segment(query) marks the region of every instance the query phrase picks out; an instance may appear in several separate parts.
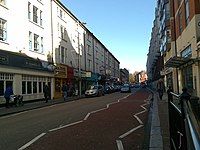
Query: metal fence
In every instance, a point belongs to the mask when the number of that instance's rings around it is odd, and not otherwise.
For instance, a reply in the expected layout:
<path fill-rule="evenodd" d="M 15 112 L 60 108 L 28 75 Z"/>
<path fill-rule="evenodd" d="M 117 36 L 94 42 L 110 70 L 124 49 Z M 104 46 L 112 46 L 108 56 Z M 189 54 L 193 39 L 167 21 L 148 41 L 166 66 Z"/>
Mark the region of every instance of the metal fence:
<path fill-rule="evenodd" d="M 169 117 L 170 137 L 171 150 L 200 150 L 200 119 L 199 121 L 200 115 L 200 105 L 198 102 L 198 98 L 196 97 L 189 97 L 191 96 L 187 93 L 187 89 L 185 92 L 183 89 L 183 93 L 180 95 L 176 94 L 172 92 L 168 92 L 168 99 Z"/>

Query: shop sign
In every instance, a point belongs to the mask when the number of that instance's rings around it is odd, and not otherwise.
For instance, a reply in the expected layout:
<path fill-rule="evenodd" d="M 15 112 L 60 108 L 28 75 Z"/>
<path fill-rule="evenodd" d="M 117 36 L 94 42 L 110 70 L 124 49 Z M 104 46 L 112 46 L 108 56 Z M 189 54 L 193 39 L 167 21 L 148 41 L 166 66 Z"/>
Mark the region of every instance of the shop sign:
<path fill-rule="evenodd" d="M 78 69 L 74 69 L 74 75 L 75 77 L 79 77 L 79 70 Z M 80 76 L 81 78 L 86 77 L 86 72 L 85 71 L 81 71 L 80 74 Z"/>
<path fill-rule="evenodd" d="M 56 77 L 60 77 L 64 78 L 68 77 L 66 75 L 66 67 L 61 66 L 57 66 L 57 67 L 54 72 Z"/>
<path fill-rule="evenodd" d="M 68 67 L 67 68 L 67 78 L 73 78 L 74 76 L 74 68 Z"/>
<path fill-rule="evenodd" d="M 111 70 L 106 69 L 106 74 L 111 74 Z"/>
<path fill-rule="evenodd" d="M 44 67 L 44 66 L 40 60 L 39 59 L 35 59 L 26 55 L 27 54 L 18 53 L 2 50 L 0 50 L 0 64 L 9 66 L 13 66 L 22 68 L 26 68 L 30 69 L 46 71 L 53 71 L 47 67 Z M 48 61 L 47 63 L 49 64 Z"/>

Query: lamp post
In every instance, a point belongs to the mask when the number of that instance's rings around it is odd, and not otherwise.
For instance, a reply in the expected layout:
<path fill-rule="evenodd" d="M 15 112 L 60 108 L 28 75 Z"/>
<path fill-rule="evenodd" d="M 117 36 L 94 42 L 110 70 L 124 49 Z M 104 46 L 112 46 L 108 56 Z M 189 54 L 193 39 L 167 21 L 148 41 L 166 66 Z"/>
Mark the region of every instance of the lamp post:
<path fill-rule="evenodd" d="M 80 97 L 82 93 L 82 89 L 81 86 L 82 88 L 81 79 L 81 58 L 80 47 L 80 43 L 79 39 L 80 41 L 79 33 L 80 35 L 79 30 L 80 24 L 83 25 L 87 24 L 84 22 L 81 23 L 78 19 L 77 21 L 77 28 L 78 38 L 77 36 L 78 40 L 78 74 L 79 88 L 79 95 Z"/>

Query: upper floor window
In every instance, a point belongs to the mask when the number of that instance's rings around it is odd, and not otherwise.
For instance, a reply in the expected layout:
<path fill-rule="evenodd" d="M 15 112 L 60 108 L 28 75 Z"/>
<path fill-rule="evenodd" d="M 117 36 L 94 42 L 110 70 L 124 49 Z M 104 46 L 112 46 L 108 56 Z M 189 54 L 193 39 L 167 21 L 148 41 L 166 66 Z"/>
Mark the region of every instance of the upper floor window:
<path fill-rule="evenodd" d="M 36 23 L 38 23 L 38 8 L 34 6 L 33 7 L 33 21 Z"/>
<path fill-rule="evenodd" d="M 41 47 L 41 51 L 43 54 L 44 49 L 43 42 L 43 37 L 41 37 L 41 45 L 40 43 Z"/>
<path fill-rule="evenodd" d="M 1 18 L 0 19 L 0 41 L 6 41 L 7 39 L 7 38 L 6 34 L 7 36 L 7 31 L 6 24 L 7 26 L 7 21 Z"/>
<path fill-rule="evenodd" d="M 189 23 L 189 9 L 188 0 L 185 0 L 185 4 L 186 18 L 186 25 L 190 24 Z"/>
<path fill-rule="evenodd" d="M 28 18 L 30 21 L 31 17 L 31 4 L 32 3 L 28 2 Z"/>
<path fill-rule="evenodd" d="M 181 35 L 182 29 L 182 13 L 181 8 L 178 13 L 179 19 L 179 29 Z"/>
<path fill-rule="evenodd" d="M 60 18 L 62 18 L 63 14 L 62 10 L 60 10 Z"/>
<path fill-rule="evenodd" d="M 39 50 L 39 36 L 36 34 L 34 34 L 34 50 L 37 51 Z"/>
<path fill-rule="evenodd" d="M 29 32 L 29 49 L 32 49 L 32 32 Z"/>
<path fill-rule="evenodd" d="M 43 25 L 42 12 L 40 9 L 40 25 L 42 26 Z"/>
<path fill-rule="evenodd" d="M 6 0 L 0 0 L 0 4 L 5 5 L 6 5 Z"/>

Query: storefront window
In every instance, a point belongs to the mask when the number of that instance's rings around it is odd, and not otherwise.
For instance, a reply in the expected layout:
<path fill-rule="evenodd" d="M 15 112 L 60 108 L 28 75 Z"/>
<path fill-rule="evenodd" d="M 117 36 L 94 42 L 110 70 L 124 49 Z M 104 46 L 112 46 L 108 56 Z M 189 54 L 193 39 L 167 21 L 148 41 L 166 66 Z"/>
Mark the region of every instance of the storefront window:
<path fill-rule="evenodd" d="M 39 93 L 42 93 L 42 84 L 43 83 L 39 82 Z"/>
<path fill-rule="evenodd" d="M 24 81 L 22 81 L 22 94 L 26 94 L 26 82 Z"/>
<path fill-rule="evenodd" d="M 0 96 L 3 96 L 5 91 L 8 86 L 13 86 L 13 74 L 1 73 L 0 74 Z"/>
<path fill-rule="evenodd" d="M 32 94 L 32 82 L 28 81 L 27 84 L 27 94 Z"/>
<path fill-rule="evenodd" d="M 0 81 L 0 96 L 4 95 L 4 81 Z"/>
<path fill-rule="evenodd" d="M 192 66 L 188 66 L 184 68 L 183 67 L 182 74 L 183 80 L 182 84 L 183 82 L 183 87 L 186 87 L 188 89 L 189 93 L 194 94 L 193 83 L 193 77 L 192 70 Z"/>
<path fill-rule="evenodd" d="M 37 82 L 33 82 L 33 93 L 37 93 Z"/>

